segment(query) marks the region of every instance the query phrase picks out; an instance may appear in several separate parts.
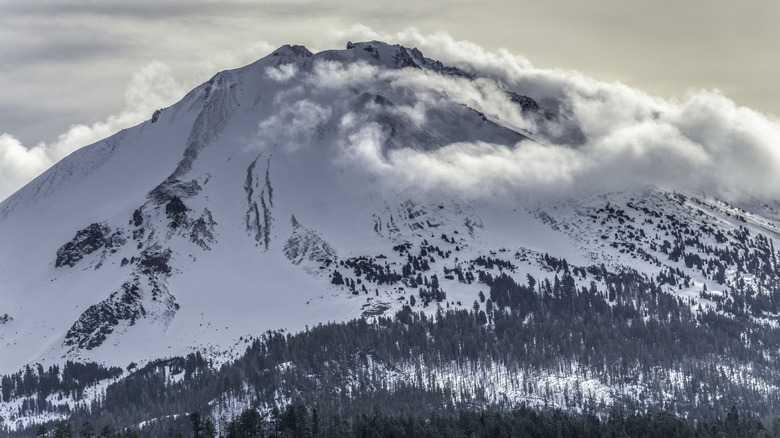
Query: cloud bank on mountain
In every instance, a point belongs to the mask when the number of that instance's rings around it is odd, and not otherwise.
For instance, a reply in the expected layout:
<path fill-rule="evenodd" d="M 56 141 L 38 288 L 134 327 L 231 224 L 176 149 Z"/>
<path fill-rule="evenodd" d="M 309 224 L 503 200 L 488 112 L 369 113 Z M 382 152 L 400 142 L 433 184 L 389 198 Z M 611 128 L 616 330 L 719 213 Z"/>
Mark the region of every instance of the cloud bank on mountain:
<path fill-rule="evenodd" d="M 489 83 L 429 75 L 417 79 L 408 77 L 397 81 L 421 92 L 436 89 L 487 114 L 497 115 L 514 126 L 538 132 L 539 127 L 513 110 L 502 88 L 532 97 L 542 105 L 561 115 L 560 125 L 575 123 L 586 137 L 584 143 L 575 145 L 553 141 L 541 143 L 527 142 L 514 145 L 455 143 L 430 153 L 408 148 L 380 155 L 379 135 L 367 127 L 353 137 L 352 145 L 359 144 L 365 163 L 393 181 L 403 180 L 426 186 L 457 187 L 464 189 L 517 190 L 567 193 L 580 190 L 611 190 L 648 185 L 709 191 L 730 199 L 750 195 L 777 199 L 780 195 L 780 120 L 737 105 L 718 91 L 692 90 L 681 100 L 664 100 L 618 83 L 601 82 L 576 72 L 536 68 L 527 60 L 504 51 L 488 52 L 469 42 L 457 41 L 445 34 L 423 35 L 413 29 L 394 35 L 380 35 L 366 28 L 358 27 L 339 35 L 343 38 L 386 39 L 422 49 L 425 55 L 495 80 Z M 368 155 L 371 146 L 377 152 Z"/>
<path fill-rule="evenodd" d="M 738 105 L 717 91 L 693 90 L 682 100 L 661 99 L 618 83 L 601 82 L 576 72 L 536 68 L 526 59 L 503 50 L 489 52 L 472 43 L 455 39 L 445 34 L 424 35 L 413 29 L 394 35 L 382 35 L 360 26 L 332 36 L 340 40 L 380 39 L 420 48 L 426 56 L 475 74 L 476 79 L 435 74 L 416 69 L 391 70 L 367 63 L 318 62 L 311 71 L 301 71 L 294 65 L 280 65 L 263 72 L 276 85 L 274 101 L 279 113 L 258 122 L 256 143 L 267 146 L 284 143 L 288 152 L 315 146 L 330 127 L 338 130 L 339 149 L 332 159 L 341 165 L 352 164 L 395 190 L 409 187 L 452 190 L 473 196 L 509 192 L 571 195 L 583 190 L 598 191 L 648 186 L 704 190 L 730 199 L 748 195 L 780 199 L 780 120 Z M 0 137 L 0 197 L 6 196 L 36 174 L 75 149 L 149 117 L 153 111 L 184 94 L 184 89 L 163 63 L 153 62 L 134 76 L 126 94 L 127 108 L 97 124 L 74 126 L 54 143 L 26 147 L 7 133 Z M 492 122 L 530 136 L 531 140 L 513 143 L 484 141 L 454 141 L 431 148 L 409 143 L 390 147 L 386 119 L 398 119 L 424 132 L 426 124 L 442 122 L 435 114 L 455 105 L 464 105 L 481 113 Z M 389 108 L 369 102 L 356 111 L 346 106 L 358 88 L 395 95 Z M 553 116 L 535 118 L 524 112 L 507 91 L 531 97 Z"/>

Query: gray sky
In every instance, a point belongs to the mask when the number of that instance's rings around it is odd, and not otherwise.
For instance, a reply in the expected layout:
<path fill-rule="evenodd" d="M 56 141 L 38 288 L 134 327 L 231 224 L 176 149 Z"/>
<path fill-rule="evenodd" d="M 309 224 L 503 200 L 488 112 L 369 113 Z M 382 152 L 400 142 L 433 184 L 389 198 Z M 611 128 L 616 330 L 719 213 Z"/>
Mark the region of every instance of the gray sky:
<path fill-rule="evenodd" d="M 304 44 L 313 51 L 341 47 L 347 39 L 358 40 L 372 32 L 393 36 L 413 26 L 423 35 L 444 31 L 456 40 L 469 40 L 491 52 L 503 47 L 530 60 L 537 67 L 575 70 L 599 80 L 618 81 L 660 97 L 683 99 L 689 90 L 717 88 L 736 103 L 770 114 L 780 114 L 780 25 L 780 3 L 775 0 L 683 0 L 587 0 L 566 2 L 551 0 L 502 1 L 444 1 L 248 0 L 154 0 L 118 1 L 0 0 L 0 129 L 0 199 L 75 148 L 149 117 L 152 109 L 171 104 L 192 87 L 212 76 L 216 71 L 245 65 L 284 43 Z M 83 129 L 70 128 L 83 123 Z"/>

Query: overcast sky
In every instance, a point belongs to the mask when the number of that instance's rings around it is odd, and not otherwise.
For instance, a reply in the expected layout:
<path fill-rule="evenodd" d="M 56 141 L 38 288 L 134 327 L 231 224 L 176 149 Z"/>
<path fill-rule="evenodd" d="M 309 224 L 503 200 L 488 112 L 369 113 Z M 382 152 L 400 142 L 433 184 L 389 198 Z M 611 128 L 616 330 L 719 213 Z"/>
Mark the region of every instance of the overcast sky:
<path fill-rule="evenodd" d="M 72 150 L 148 118 L 154 109 L 171 104 L 219 70 L 241 66 L 269 53 L 273 48 L 286 43 L 307 45 L 312 51 L 342 47 L 348 39 L 357 40 L 377 34 L 399 38 L 411 27 L 426 35 L 444 32 L 456 40 L 468 40 L 491 52 L 503 48 L 526 58 L 537 67 L 575 70 L 599 80 L 620 82 L 664 98 L 683 99 L 690 90 L 719 89 L 738 105 L 751 107 L 770 116 L 780 113 L 780 25 L 780 2 L 767 0 L 684 0 L 598 0 L 566 1 L 544 0 L 476 2 L 472 0 L 435 1 L 403 0 L 363 2 L 340 0 L 208 0 L 194 1 L 172 0 L 101 1 L 0 0 L 0 200 Z"/>

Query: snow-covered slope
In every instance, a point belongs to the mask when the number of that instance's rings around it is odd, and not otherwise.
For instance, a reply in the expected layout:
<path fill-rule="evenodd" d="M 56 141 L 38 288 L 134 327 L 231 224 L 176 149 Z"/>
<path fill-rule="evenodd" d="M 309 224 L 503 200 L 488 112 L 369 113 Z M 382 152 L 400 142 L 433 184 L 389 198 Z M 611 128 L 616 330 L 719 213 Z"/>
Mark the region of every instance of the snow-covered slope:
<path fill-rule="evenodd" d="M 676 233 L 699 234 L 704 245 L 727 247 L 744 238 L 742 229 L 775 240 L 780 221 L 776 205 L 757 204 L 739 209 L 705 194 L 681 194 L 653 188 L 585 197 L 544 199 L 525 193 L 460 196 L 452 190 L 403 184 L 372 172 L 389 154 L 411 150 L 433 153 L 455 143 L 515 146 L 523 142 L 579 144 L 583 135 L 574 124 L 561 126 L 554 115 L 526 96 L 534 90 L 506 90 L 506 113 L 486 115 L 466 92 L 458 94 L 428 81 L 432 76 L 460 86 L 485 80 L 426 58 L 418 50 L 374 42 L 349 44 L 346 50 L 311 53 L 301 46 L 284 46 L 249 67 L 219 73 L 171 107 L 156 112 L 150 120 L 75 152 L 0 204 L 0 316 L 0 373 L 14 372 L 29 362 L 55 363 L 67 359 L 89 360 L 120 366 L 201 349 L 228 360 L 241 337 L 281 328 L 296 331 L 319 322 L 375 315 L 400 309 L 422 288 L 416 278 L 422 278 L 431 300 L 417 299 L 416 308 L 434 313 L 438 304 L 471 308 L 481 286 L 457 279 L 452 270 L 469 271 L 481 256 L 513 261 L 515 278 L 549 276 L 545 253 L 577 266 L 631 267 L 652 276 L 679 268 L 690 278 L 685 287 L 666 286 L 706 307 L 717 302 L 698 293 L 708 283 L 710 296 L 727 296 L 726 280 L 737 280 L 738 272 L 727 271 L 721 284 L 715 284 L 713 267 L 699 269 L 668 257 Z M 447 296 L 436 296 L 433 275 Z M 756 315 L 776 324 L 777 314 Z"/>

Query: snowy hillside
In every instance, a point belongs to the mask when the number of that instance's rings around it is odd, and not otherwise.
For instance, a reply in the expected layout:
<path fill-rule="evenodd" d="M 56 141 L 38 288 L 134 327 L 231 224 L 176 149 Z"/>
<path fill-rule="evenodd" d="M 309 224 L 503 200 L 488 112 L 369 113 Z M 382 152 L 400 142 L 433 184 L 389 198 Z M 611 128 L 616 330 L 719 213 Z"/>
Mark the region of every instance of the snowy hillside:
<path fill-rule="evenodd" d="M 321 323 L 393 315 L 405 308 L 435 316 L 437 310 L 460 308 L 493 315 L 488 306 L 503 306 L 496 297 L 484 299 L 491 287 L 485 276 L 509 275 L 519 286 L 532 276 L 540 297 L 553 282 L 558 297 L 558 281 L 571 278 L 573 291 L 594 288 L 610 307 L 626 302 L 647 309 L 625 289 L 613 290 L 608 275 L 635 272 L 660 292 L 676 297 L 694 314 L 747 315 L 757 327 L 777 328 L 780 315 L 777 251 L 774 244 L 780 230 L 780 204 L 755 200 L 730 203 L 697 190 L 638 187 L 609 192 L 587 191 L 573 195 L 526 192 L 516 187 L 437 187 L 435 173 L 408 179 L 388 167 L 390 159 L 413 162 L 445 153 L 456 144 L 485 149 L 539 147 L 554 143 L 575 150 L 587 137 L 565 105 L 546 108 L 534 100 L 534 89 L 510 89 L 490 79 L 425 58 L 418 50 L 372 42 L 349 44 L 346 49 L 313 54 L 301 46 L 285 46 L 247 67 L 219 73 L 174 105 L 154 113 L 148 121 L 75 152 L 0 204 L 0 374 L 15 373 L 26 365 L 86 361 L 121 367 L 199 351 L 219 364 L 237 358 L 246 346 L 243 341 L 280 328 L 296 333 Z M 563 405 L 563 387 L 578 381 L 611 400 L 629 391 L 595 378 L 577 380 L 575 371 L 537 370 L 535 376 L 553 383 L 547 400 Z M 495 384 L 503 368 L 478 376 L 499 397 L 544 404 L 537 395 Z M 476 96 L 488 88 L 502 96 L 489 112 Z M 743 372 L 767 392 L 777 392 L 776 380 Z M 409 364 L 394 371 L 400 382 L 415 373 Z M 462 366 L 453 364 L 446 369 L 455 381 Z M 475 178 L 463 173 L 463 186 Z"/>
<path fill-rule="evenodd" d="M 385 201 L 380 186 L 371 187 L 370 175 L 357 174 L 340 141 L 355 142 L 350 153 L 360 153 L 359 135 L 386 135 L 385 150 L 410 147 L 428 150 L 463 140 L 513 144 L 525 136 L 486 120 L 478 111 L 440 95 L 441 105 L 422 114 L 430 121 L 423 126 L 395 106 L 414 106 L 416 97 L 380 81 L 366 89 L 350 89 L 347 83 L 330 83 L 332 70 L 361 76 L 377 70 L 389 75 L 402 67 L 423 66 L 419 74 L 465 74 L 424 58 L 418 51 L 380 44 L 357 44 L 350 49 L 313 55 L 304 48 L 285 46 L 256 63 L 238 70 L 223 72 L 187 95 L 182 101 L 155 114 L 149 121 L 74 153 L 4 202 L 0 208 L 2 248 L 2 311 L 14 319 L 1 328 L 5 351 L 0 369 L 7 373 L 28 362 L 62 357 L 92 359 L 118 364 L 185 351 L 190 346 L 225 345 L 242 335 L 283 327 L 297 330 L 309 323 L 360 316 L 364 302 L 329 284 L 328 264 L 355 256 L 379 254 L 437 220 L 440 231 L 456 230 L 474 211 L 453 204 L 423 222 L 413 221 L 405 210 L 415 208 L 415 194 L 395 193 Z M 375 300 L 395 303 L 395 297 L 383 295 Z"/>

